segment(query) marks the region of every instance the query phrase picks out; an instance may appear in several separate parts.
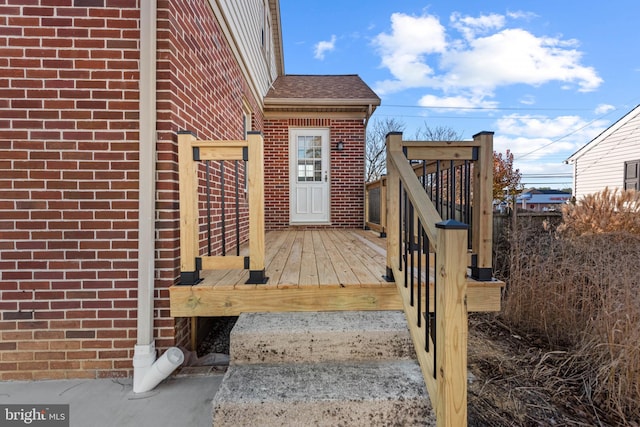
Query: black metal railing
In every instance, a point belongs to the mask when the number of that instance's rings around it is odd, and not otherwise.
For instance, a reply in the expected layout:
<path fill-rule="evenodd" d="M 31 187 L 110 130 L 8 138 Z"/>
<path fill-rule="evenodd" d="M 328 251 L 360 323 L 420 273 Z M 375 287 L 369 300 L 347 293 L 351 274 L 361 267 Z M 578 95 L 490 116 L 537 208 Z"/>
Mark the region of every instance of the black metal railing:
<path fill-rule="evenodd" d="M 456 161 L 450 160 L 445 161 L 439 160 L 432 161 L 422 160 L 414 168 L 423 187 L 443 220 L 455 220 L 469 225 L 468 247 L 472 250 L 472 235 L 473 231 L 472 210 L 472 172 L 473 160 Z"/>
<path fill-rule="evenodd" d="M 437 304 L 431 293 L 435 295 L 437 288 L 437 282 L 432 273 L 432 257 L 435 264 L 435 255 L 430 249 L 432 245 L 419 217 L 415 215 L 415 208 L 400 181 L 399 186 L 399 198 L 398 203 L 400 207 L 399 218 L 399 234 L 402 238 L 399 247 L 399 268 L 404 274 L 404 286 L 409 292 L 409 305 L 415 308 L 416 327 L 424 330 L 424 350 L 432 356 L 434 366 L 436 366 L 436 332 L 434 327 Z M 438 376 L 435 369 L 432 374 L 434 379 Z"/>
<path fill-rule="evenodd" d="M 211 256 L 218 252 L 223 256 L 228 255 L 229 249 L 240 257 L 241 245 L 248 237 L 246 231 L 248 225 L 246 192 L 240 186 L 240 182 L 246 180 L 246 161 L 235 160 L 231 161 L 214 161 L 206 160 L 205 165 L 205 196 L 207 256 Z M 219 247 L 214 247 L 214 242 L 219 241 Z M 227 163 L 232 163 L 228 167 Z"/>
<path fill-rule="evenodd" d="M 246 141 L 200 141 L 190 132 L 178 132 L 180 215 L 180 264 L 181 272 L 180 285 L 192 285 L 200 282 L 200 270 L 216 270 L 239 269 L 249 270 L 249 283 L 265 283 L 264 216 L 264 160 L 262 134 L 249 132 Z M 247 254 L 241 254 L 241 243 L 248 240 Z M 235 255 L 229 254 L 235 249 Z"/>
<path fill-rule="evenodd" d="M 435 410 L 437 425 L 466 425 L 467 419 L 466 407 L 467 295 L 467 268 L 483 275 L 492 271 L 486 255 L 491 253 L 491 232 L 492 148 L 492 133 L 484 132 L 474 136 L 474 141 L 402 141 L 402 133 L 390 133 L 387 137 L 387 277 L 394 279 L 401 297 L 409 328 L 432 404 Z M 474 223 L 473 239 L 469 238 L 469 226 Z"/>

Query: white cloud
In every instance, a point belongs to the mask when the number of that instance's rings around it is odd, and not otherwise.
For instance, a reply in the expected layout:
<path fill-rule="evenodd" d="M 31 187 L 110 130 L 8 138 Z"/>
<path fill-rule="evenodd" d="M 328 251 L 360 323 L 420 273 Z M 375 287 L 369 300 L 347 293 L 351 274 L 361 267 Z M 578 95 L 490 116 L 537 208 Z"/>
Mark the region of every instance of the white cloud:
<path fill-rule="evenodd" d="M 596 108 L 594 112 L 596 115 L 602 115 L 607 113 L 616 109 L 615 106 L 608 104 L 601 104 L 596 107 Z"/>
<path fill-rule="evenodd" d="M 506 13 L 507 17 L 513 19 L 517 19 L 530 20 L 539 16 L 532 12 L 520 11 L 510 11 Z"/>
<path fill-rule="evenodd" d="M 578 129 L 586 127 L 589 124 L 579 116 L 560 116 L 551 118 L 546 116 L 513 114 L 504 116 L 496 121 L 496 125 L 499 132 L 511 135 L 526 135 L 530 137 L 541 137 L 556 138 Z"/>
<path fill-rule="evenodd" d="M 527 94 L 522 97 L 519 102 L 522 104 L 527 105 L 534 105 L 536 102 L 536 97 L 530 94 Z"/>
<path fill-rule="evenodd" d="M 555 154 L 561 154 L 560 158 L 564 159 L 604 130 L 607 126 L 607 122 L 603 120 L 588 121 L 579 116 L 561 116 L 553 117 L 530 115 L 511 114 L 498 119 L 495 124 L 494 150 L 502 152 L 509 148 L 517 159 L 532 161 Z"/>
<path fill-rule="evenodd" d="M 418 102 L 418 106 L 433 108 L 457 108 L 461 109 L 480 108 L 497 108 L 497 102 L 484 100 L 478 97 L 466 97 L 461 95 L 457 96 L 448 96 L 440 97 L 433 95 L 424 95 Z"/>
<path fill-rule="evenodd" d="M 468 45 L 462 48 L 449 51 L 443 57 L 441 63 L 444 72 L 441 76 L 443 87 L 472 88 L 481 88 L 491 94 L 496 87 L 518 84 L 537 86 L 553 81 L 568 83 L 577 83 L 580 91 L 591 91 L 598 87 L 602 81 L 593 68 L 580 65 L 581 53 L 573 48 L 575 42 L 546 37 L 537 37 L 527 31 L 520 29 L 506 29 L 497 33 L 471 40 Z"/>
<path fill-rule="evenodd" d="M 332 35 L 330 41 L 321 41 L 317 43 L 314 47 L 315 51 L 314 56 L 316 59 L 323 60 L 326 52 L 332 52 L 335 48 L 336 36 Z"/>
<path fill-rule="evenodd" d="M 478 17 L 462 16 L 458 12 L 454 12 L 450 17 L 450 21 L 453 27 L 457 29 L 464 35 L 465 39 L 470 40 L 474 38 L 478 34 L 484 34 L 493 29 L 499 29 L 504 27 L 505 23 L 505 17 L 502 15 L 494 14 L 486 15 L 482 15 Z"/>
<path fill-rule="evenodd" d="M 513 153 L 515 159 L 522 162 L 523 160 L 532 161 L 558 153 L 568 152 L 570 153 L 574 151 L 575 145 L 572 143 L 560 141 L 555 143 L 552 138 L 520 136 L 509 136 L 496 133 L 494 140 L 494 150 L 498 152 L 504 152 L 508 149 Z"/>
<path fill-rule="evenodd" d="M 578 50 L 579 44 L 576 40 L 534 35 L 524 29 L 507 27 L 507 19 L 531 17 L 524 12 L 512 12 L 506 16 L 494 14 L 471 17 L 455 13 L 451 16 L 450 25 L 461 33 L 463 37 L 455 38 L 450 35 L 437 17 L 432 15 L 411 16 L 395 12 L 391 17 L 391 31 L 380 33 L 373 41 L 381 58 L 381 65 L 389 70 L 394 78 L 376 83 L 375 90 L 382 94 L 395 92 L 410 88 L 422 88 L 442 91 L 445 98 L 468 97 L 492 98 L 496 89 L 507 86 L 522 84 L 536 87 L 552 82 L 559 82 L 567 89 L 573 89 L 583 92 L 595 90 L 602 82 L 595 69 L 582 64 L 582 52 Z"/>
<path fill-rule="evenodd" d="M 402 90 L 408 88 L 429 86 L 433 70 L 426 60 L 428 54 L 444 53 L 446 47 L 445 30 L 436 17 L 428 15 L 418 16 L 412 16 L 400 13 L 394 13 L 391 17 L 391 33 L 381 33 L 374 38 L 373 42 L 381 56 L 383 66 L 389 69 L 395 80 L 378 82 L 378 90 L 382 93 Z"/>

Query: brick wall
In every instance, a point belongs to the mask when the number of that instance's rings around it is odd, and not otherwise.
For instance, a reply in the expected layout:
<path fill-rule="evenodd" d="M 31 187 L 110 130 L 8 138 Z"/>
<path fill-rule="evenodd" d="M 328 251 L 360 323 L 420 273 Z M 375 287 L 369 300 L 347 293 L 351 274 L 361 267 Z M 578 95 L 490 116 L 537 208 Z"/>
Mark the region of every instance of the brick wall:
<path fill-rule="evenodd" d="M 158 177 L 159 243 L 169 249 L 161 253 L 160 278 L 173 284 L 179 276 L 179 212 L 176 208 L 179 200 L 178 187 L 177 131 L 190 130 L 198 139 L 215 140 L 243 139 L 243 98 L 252 108 L 252 130 L 262 130 L 262 115 L 258 102 L 253 98 L 249 89 L 206 0 L 194 1 L 161 1 L 158 6 L 163 9 L 159 12 L 158 77 Z M 222 228 L 220 224 L 222 217 L 220 182 L 221 171 L 219 162 L 211 162 L 209 167 L 212 228 L 212 254 L 220 254 L 222 250 Z M 229 253 L 236 246 L 235 225 L 235 162 L 224 162 L 225 187 L 226 249 Z M 200 253 L 208 253 L 207 243 L 205 165 L 200 163 Z M 241 241 L 245 239 L 248 231 L 247 206 L 244 190 L 239 192 Z M 239 164 L 239 182 L 244 182 L 244 165 Z M 168 298 L 168 291 L 160 293 L 162 298 Z"/>
<path fill-rule="evenodd" d="M 42 0 L 15 6 L 0 2 L 0 241 L 1 294 L 0 299 L 0 380 L 129 376 L 136 335 L 138 183 L 138 114 L 139 2 L 134 0 Z M 156 345 L 161 348 L 189 341 L 188 321 L 169 317 L 167 288 L 178 281 L 177 149 L 175 132 L 180 129 L 194 130 L 201 138 L 241 138 L 242 95 L 249 93 L 206 0 L 193 1 L 159 1 L 158 122 L 157 255 L 155 325 Z M 262 121 L 256 101 L 246 96 L 254 111 L 256 125 Z"/>
<path fill-rule="evenodd" d="M 290 218 L 289 195 L 289 127 L 330 127 L 331 169 L 331 227 L 346 228 L 359 228 L 363 227 L 364 209 L 364 170 L 365 130 L 362 120 L 310 119 L 297 119 L 267 120 L 264 125 L 265 145 L 265 162 L 268 166 L 265 170 L 265 223 L 268 230 L 281 229 L 289 227 Z M 344 150 L 340 152 L 334 149 L 338 141 L 344 141 Z"/>
<path fill-rule="evenodd" d="M 0 5 L 0 83 L 2 95 L 0 102 L 0 189 L 0 269 L 2 273 L 0 367 L 0 379 L 24 379 L 111 376 L 124 375 L 130 367 L 135 335 L 135 307 L 137 267 L 138 107 L 139 10 L 136 1 L 43 0 L 22 6 Z"/>

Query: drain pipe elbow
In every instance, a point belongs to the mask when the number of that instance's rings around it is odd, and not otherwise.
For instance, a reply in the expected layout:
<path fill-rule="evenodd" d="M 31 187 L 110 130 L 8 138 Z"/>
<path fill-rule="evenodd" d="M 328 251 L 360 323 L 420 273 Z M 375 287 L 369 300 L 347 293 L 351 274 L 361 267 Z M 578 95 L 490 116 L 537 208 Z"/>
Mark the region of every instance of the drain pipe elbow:
<path fill-rule="evenodd" d="M 177 347 L 170 347 L 159 359 L 155 360 L 155 344 L 150 345 L 136 345 L 133 362 L 134 368 L 134 376 L 133 393 L 144 393 L 152 390 L 162 381 L 166 378 L 177 368 L 184 362 L 184 353 Z"/>

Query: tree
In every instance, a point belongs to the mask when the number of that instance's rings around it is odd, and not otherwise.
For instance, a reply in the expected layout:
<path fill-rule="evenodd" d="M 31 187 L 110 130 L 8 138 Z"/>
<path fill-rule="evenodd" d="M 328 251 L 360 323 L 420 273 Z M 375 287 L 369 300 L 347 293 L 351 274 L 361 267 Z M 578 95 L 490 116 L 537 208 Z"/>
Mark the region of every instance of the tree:
<path fill-rule="evenodd" d="M 507 149 L 505 154 L 493 152 L 494 175 L 493 178 L 493 199 L 503 201 L 510 197 L 514 196 L 524 188 L 521 182 L 521 174 L 519 169 L 514 169 L 513 164 L 514 158 L 513 154 Z"/>
<path fill-rule="evenodd" d="M 386 135 L 391 132 L 402 132 L 406 126 L 404 122 L 391 118 L 387 118 L 383 120 L 374 120 L 367 132 L 366 141 L 366 152 L 365 154 L 366 162 L 365 181 L 370 182 L 379 179 L 386 171 Z"/>
<path fill-rule="evenodd" d="M 426 122 L 423 123 L 424 127 L 419 127 L 415 134 L 414 140 L 425 141 L 462 141 L 462 134 L 449 127 L 439 125 L 433 128 L 429 126 Z"/>
<path fill-rule="evenodd" d="M 380 178 L 382 174 L 386 172 L 386 135 L 390 132 L 403 132 L 406 126 L 404 122 L 398 120 L 393 118 L 387 118 L 383 120 L 375 120 L 371 126 L 367 133 L 366 162 L 366 182 L 374 181 Z M 415 133 L 413 139 L 427 141 L 460 141 L 463 136 L 451 128 L 443 126 L 429 127 L 425 121 L 423 127 L 418 128 Z"/>

